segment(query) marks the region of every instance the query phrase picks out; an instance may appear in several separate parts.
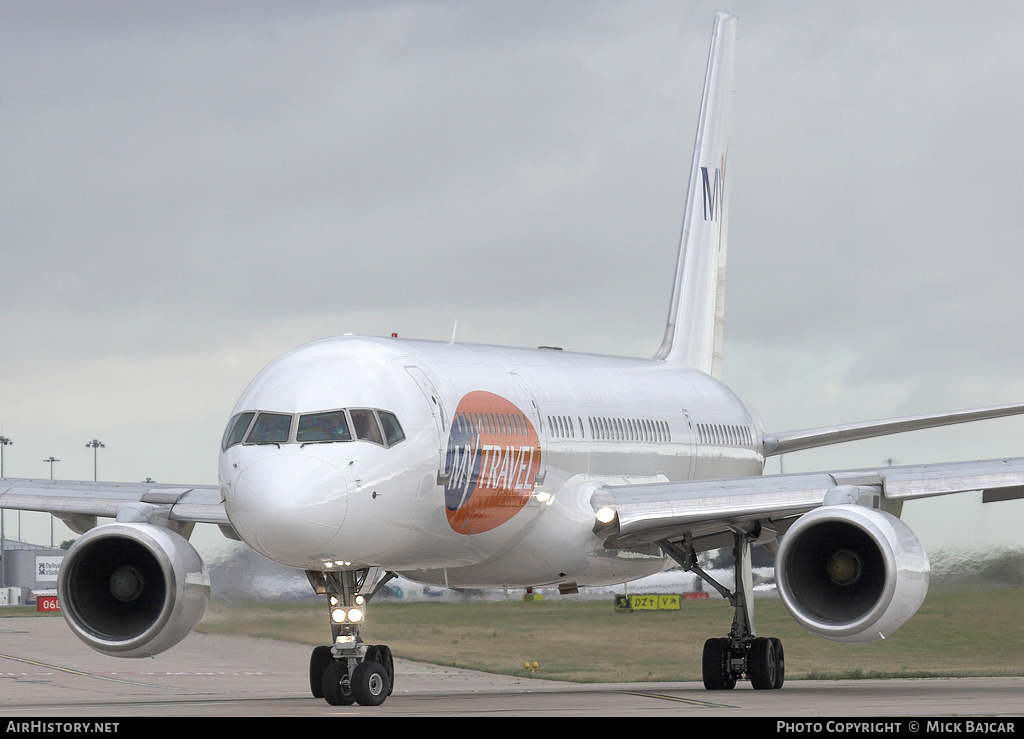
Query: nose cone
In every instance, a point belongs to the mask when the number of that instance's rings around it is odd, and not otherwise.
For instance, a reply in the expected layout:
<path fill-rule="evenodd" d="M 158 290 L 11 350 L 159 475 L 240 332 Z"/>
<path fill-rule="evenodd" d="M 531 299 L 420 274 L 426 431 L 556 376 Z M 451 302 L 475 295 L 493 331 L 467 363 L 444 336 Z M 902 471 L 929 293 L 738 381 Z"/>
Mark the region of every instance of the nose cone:
<path fill-rule="evenodd" d="M 301 567 L 307 564 L 307 558 L 320 556 L 324 546 L 338 531 L 344 519 L 347 505 L 347 487 L 342 473 L 335 466 L 315 457 L 298 454 L 277 454 L 253 462 L 241 471 L 226 502 L 226 509 L 233 526 L 244 541 L 262 554 L 276 561 Z"/>

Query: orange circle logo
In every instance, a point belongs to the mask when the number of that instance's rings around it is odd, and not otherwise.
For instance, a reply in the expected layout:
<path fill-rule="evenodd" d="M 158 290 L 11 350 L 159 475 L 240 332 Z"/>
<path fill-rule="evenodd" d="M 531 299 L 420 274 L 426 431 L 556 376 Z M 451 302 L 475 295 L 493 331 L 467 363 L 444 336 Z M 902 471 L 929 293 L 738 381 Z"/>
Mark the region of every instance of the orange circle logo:
<path fill-rule="evenodd" d="M 448 480 L 445 489 L 446 514 L 450 526 L 456 532 L 470 534 L 488 531 L 506 522 L 525 506 L 533 492 L 541 465 L 541 453 L 538 434 L 526 414 L 504 397 L 485 391 L 474 391 L 464 396 L 459 403 L 452 421 L 444 470 Z"/>

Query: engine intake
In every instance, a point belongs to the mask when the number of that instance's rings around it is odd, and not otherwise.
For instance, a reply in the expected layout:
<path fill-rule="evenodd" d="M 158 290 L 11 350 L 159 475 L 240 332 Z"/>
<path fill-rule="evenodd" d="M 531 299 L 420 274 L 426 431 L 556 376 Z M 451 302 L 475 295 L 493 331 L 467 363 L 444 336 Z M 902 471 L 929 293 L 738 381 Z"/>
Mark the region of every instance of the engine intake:
<path fill-rule="evenodd" d="M 62 613 L 74 633 L 92 648 L 109 655 L 123 657 L 146 657 L 162 652 L 178 643 L 197 626 L 206 611 L 210 589 L 209 575 L 200 556 L 187 540 L 168 529 L 144 523 L 110 523 L 92 529 L 76 540 L 63 560 L 58 579 L 58 595 Z"/>
<path fill-rule="evenodd" d="M 909 619 L 923 602 L 929 583 L 929 566 L 926 553 L 918 538 L 902 521 L 888 513 L 858 505 L 835 505 L 819 508 L 800 517 L 787 532 L 780 546 L 776 561 L 776 582 L 781 599 L 795 620 L 811 632 L 828 639 L 840 642 L 868 642 L 887 637 Z"/>

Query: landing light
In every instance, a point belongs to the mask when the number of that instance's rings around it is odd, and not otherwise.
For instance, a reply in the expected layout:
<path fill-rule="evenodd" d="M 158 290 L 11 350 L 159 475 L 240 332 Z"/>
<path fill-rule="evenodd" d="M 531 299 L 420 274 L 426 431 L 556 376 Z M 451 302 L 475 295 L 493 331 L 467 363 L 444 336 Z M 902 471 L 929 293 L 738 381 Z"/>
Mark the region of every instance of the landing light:
<path fill-rule="evenodd" d="M 337 596 L 332 595 L 329 599 L 329 603 L 331 607 L 332 618 L 334 618 L 335 622 L 340 623 L 344 621 L 346 617 L 346 613 L 343 607 L 340 606 L 340 602 Z M 360 615 L 353 617 L 349 615 L 348 621 L 357 621 L 362 618 L 361 609 L 365 602 L 364 596 L 360 595 L 356 595 L 355 600 L 356 607 L 349 610 L 349 614 L 353 612 L 360 611 Z"/>
<path fill-rule="evenodd" d="M 361 608 L 357 607 L 346 609 L 342 607 L 336 607 L 331 610 L 331 618 L 333 622 L 339 624 L 346 623 L 359 624 L 363 618 L 363 612 Z"/>
<path fill-rule="evenodd" d="M 603 507 L 597 511 L 596 516 L 597 521 L 602 524 L 608 524 L 615 520 L 616 514 L 615 510 L 610 507 Z"/>

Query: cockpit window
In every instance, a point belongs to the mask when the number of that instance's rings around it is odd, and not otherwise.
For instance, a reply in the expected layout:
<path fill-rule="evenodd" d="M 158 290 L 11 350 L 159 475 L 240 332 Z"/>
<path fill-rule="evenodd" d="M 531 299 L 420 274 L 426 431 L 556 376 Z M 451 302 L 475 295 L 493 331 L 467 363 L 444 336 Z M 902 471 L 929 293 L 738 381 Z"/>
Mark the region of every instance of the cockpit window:
<path fill-rule="evenodd" d="M 392 413 L 384 411 L 378 411 L 378 415 L 389 447 L 405 439 L 404 432 L 396 416 Z"/>
<path fill-rule="evenodd" d="M 300 443 L 351 441 L 353 437 L 349 425 L 347 415 L 344 410 L 306 414 L 299 416 L 296 440 Z"/>
<path fill-rule="evenodd" d="M 252 420 L 256 414 L 253 412 L 244 412 L 233 417 L 229 423 L 222 441 L 222 448 L 224 450 L 241 442 Z"/>
<path fill-rule="evenodd" d="M 245 440 L 246 444 L 259 444 L 286 443 L 289 439 L 292 415 L 268 413 L 264 412 L 258 415 L 255 422 Z"/>
<path fill-rule="evenodd" d="M 264 444 L 349 442 L 355 439 L 366 441 L 386 447 L 390 447 L 406 439 L 402 426 L 394 413 L 381 410 L 364 408 L 360 409 L 338 409 L 297 415 L 260 411 L 249 411 L 237 414 L 229 422 L 222 440 L 222 451 L 243 442 L 247 445 Z M 294 440 L 290 437 L 294 419 L 298 421 Z"/>
<path fill-rule="evenodd" d="M 367 409 L 353 409 L 350 411 L 357 438 L 379 444 L 383 446 L 384 440 L 374 412 Z"/>

